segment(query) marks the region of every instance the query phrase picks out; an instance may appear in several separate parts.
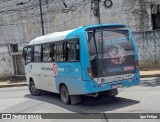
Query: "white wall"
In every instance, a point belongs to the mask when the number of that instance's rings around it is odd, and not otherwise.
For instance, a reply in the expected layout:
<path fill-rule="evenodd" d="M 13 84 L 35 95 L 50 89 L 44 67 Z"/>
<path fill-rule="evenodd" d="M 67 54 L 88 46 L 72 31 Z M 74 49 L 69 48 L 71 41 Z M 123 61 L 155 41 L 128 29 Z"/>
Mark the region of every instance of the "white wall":
<path fill-rule="evenodd" d="M 23 46 L 24 46 L 30 41 L 34 38 L 41 35 L 41 26 L 39 4 L 39 0 L 33 0 L 23 5 L 17 5 L 17 3 L 22 2 L 29 1 L 27 0 L 2 0 L 0 3 L 0 77 L 5 76 L 11 75 L 11 71 L 13 72 L 11 66 L 12 63 L 9 57 L 8 48 L 2 44 L 14 43 L 18 43 L 21 51 Z M 76 28 L 80 26 L 94 24 L 94 18 L 93 13 L 91 10 L 91 0 L 65 0 L 66 3 L 70 8 L 72 5 L 77 7 L 77 11 L 70 11 L 64 14 L 61 10 L 65 8 L 61 0 L 48 0 L 48 4 L 45 3 L 45 0 L 42 0 L 43 8 L 42 6 L 43 12 L 44 26 L 45 34 L 58 31 L 62 31 L 71 29 Z M 114 5 L 110 8 L 105 8 L 103 4 L 103 0 L 101 0 L 100 6 L 101 20 L 102 23 L 122 23 L 128 25 L 134 32 L 147 31 L 152 31 L 151 14 L 151 4 L 155 2 L 160 4 L 160 0 L 112 0 Z M 155 63 L 157 59 L 153 57 L 153 52 L 150 53 L 143 48 L 143 45 L 152 43 L 154 46 L 149 47 L 153 49 L 151 51 L 158 52 L 155 54 L 160 54 L 160 50 L 157 45 L 154 44 L 154 41 L 158 43 L 160 40 L 156 33 L 154 36 L 156 36 L 156 40 L 149 41 L 147 43 L 141 33 L 136 33 L 135 37 L 137 42 L 140 55 L 140 61 L 142 65 L 145 61 L 145 65 L 147 65 L 146 61 L 147 62 L 151 62 L 151 65 Z M 147 59 L 146 57 L 147 54 Z"/>
<path fill-rule="evenodd" d="M 6 77 L 11 75 L 12 74 L 12 70 L 10 57 L 8 51 L 8 46 L 6 45 L 2 46 L 0 46 L 0 77 L 4 77 L 5 76 Z"/>
<path fill-rule="evenodd" d="M 0 44 L 11 43 L 28 42 L 34 38 L 41 35 L 41 28 L 40 15 L 39 4 L 38 0 L 33 0 L 30 2 L 23 5 L 15 5 L 22 1 L 27 1 L 23 0 L 11 1 L 10 0 L 7 2 L 1 2 L 0 7 L 0 11 L 4 11 L 14 9 L 14 11 L 0 12 Z M 57 31 L 61 31 L 75 28 L 80 26 L 94 24 L 94 19 L 93 12 L 91 12 L 91 0 L 66 0 L 66 4 L 69 6 L 77 6 L 77 11 L 70 11 L 67 13 L 62 13 L 61 9 L 65 8 L 61 0 L 52 1 L 54 0 L 48 0 L 48 5 L 42 0 L 43 8 L 42 6 L 43 12 L 45 34 Z M 133 31 L 144 31 L 152 29 L 151 20 L 151 5 L 150 1 L 156 1 L 160 3 L 160 1 L 156 0 L 112 0 L 114 5 L 110 8 L 105 8 L 103 4 L 103 0 L 101 0 L 100 6 L 101 18 L 101 23 L 122 23 L 130 26 Z"/>

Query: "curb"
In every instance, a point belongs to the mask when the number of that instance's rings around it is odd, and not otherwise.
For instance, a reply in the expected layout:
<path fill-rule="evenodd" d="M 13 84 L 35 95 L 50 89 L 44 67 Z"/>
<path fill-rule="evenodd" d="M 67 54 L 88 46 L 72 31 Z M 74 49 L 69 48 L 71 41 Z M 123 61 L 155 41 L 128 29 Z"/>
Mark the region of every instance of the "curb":
<path fill-rule="evenodd" d="M 140 78 L 144 78 L 153 77 L 160 77 L 160 74 L 155 74 L 153 75 L 140 75 Z"/>
<path fill-rule="evenodd" d="M 16 84 L 4 85 L 0 85 L 0 88 L 12 87 L 16 87 L 27 86 L 27 84 L 25 83 L 23 84 Z"/>

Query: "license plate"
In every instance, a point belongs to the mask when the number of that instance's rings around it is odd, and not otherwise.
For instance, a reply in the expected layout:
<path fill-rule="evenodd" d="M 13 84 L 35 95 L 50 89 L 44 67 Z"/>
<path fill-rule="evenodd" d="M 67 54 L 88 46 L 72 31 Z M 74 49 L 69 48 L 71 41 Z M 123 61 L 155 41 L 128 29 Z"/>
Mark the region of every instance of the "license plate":
<path fill-rule="evenodd" d="M 112 87 L 113 89 L 118 88 L 122 88 L 122 84 L 113 84 Z"/>

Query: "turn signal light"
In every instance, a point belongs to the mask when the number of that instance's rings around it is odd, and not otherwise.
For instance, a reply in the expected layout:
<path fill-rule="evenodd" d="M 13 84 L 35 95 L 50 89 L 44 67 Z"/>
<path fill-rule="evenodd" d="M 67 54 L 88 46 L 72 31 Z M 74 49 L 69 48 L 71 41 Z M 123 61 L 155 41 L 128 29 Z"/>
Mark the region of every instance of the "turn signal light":
<path fill-rule="evenodd" d="M 87 69 L 89 77 L 92 77 L 93 76 L 92 71 L 90 67 L 87 68 Z"/>
<path fill-rule="evenodd" d="M 135 63 L 135 68 L 138 69 L 139 68 L 139 64 L 138 59 Z"/>

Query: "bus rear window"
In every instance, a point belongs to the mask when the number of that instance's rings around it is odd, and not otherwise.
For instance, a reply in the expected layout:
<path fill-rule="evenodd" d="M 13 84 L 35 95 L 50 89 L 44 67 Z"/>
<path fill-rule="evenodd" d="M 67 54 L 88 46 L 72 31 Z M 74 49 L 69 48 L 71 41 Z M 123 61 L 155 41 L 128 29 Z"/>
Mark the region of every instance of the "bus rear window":
<path fill-rule="evenodd" d="M 90 56 L 91 64 L 93 72 L 96 77 L 102 76 L 106 76 L 119 75 L 126 73 L 131 73 L 135 72 L 135 66 L 134 47 L 130 38 L 128 30 L 124 29 L 100 29 L 96 30 L 88 32 L 88 44 Z"/>

